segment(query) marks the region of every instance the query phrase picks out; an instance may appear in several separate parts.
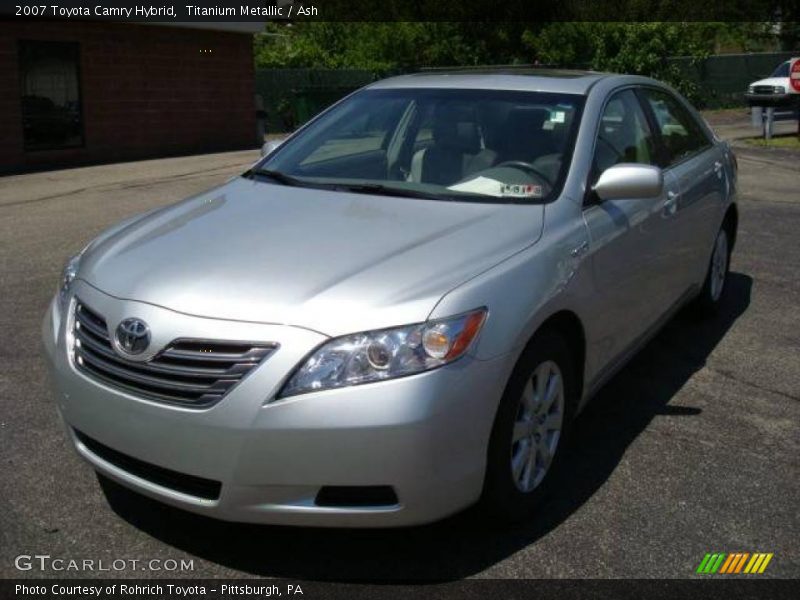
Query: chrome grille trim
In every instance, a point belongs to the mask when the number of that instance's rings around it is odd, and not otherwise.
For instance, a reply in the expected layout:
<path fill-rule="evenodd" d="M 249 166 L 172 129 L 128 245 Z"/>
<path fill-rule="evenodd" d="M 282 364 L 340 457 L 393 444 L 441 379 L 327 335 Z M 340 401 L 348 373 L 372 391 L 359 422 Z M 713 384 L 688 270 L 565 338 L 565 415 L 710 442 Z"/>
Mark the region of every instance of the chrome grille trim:
<path fill-rule="evenodd" d="M 220 400 L 277 348 L 277 344 L 177 338 L 147 362 L 134 362 L 119 355 L 113 348 L 106 320 L 99 314 L 76 299 L 73 326 L 75 368 L 88 377 L 141 398 L 196 408 L 207 408 Z"/>
<path fill-rule="evenodd" d="M 774 94 L 774 86 L 769 86 L 763 85 L 761 86 L 754 86 L 753 92 L 759 94 Z"/>

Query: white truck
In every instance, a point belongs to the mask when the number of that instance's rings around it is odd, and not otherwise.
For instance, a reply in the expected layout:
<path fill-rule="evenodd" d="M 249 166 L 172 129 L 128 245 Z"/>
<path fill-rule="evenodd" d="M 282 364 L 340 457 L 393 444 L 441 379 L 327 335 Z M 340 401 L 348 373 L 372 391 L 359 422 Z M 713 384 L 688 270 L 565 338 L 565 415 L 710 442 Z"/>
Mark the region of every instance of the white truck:
<path fill-rule="evenodd" d="M 800 61 L 800 57 L 795 57 L 780 64 L 768 78 L 753 82 L 748 87 L 745 97 L 748 102 L 749 106 L 774 107 L 788 107 L 800 105 L 800 89 L 794 87 L 790 79 L 793 64 Z"/>

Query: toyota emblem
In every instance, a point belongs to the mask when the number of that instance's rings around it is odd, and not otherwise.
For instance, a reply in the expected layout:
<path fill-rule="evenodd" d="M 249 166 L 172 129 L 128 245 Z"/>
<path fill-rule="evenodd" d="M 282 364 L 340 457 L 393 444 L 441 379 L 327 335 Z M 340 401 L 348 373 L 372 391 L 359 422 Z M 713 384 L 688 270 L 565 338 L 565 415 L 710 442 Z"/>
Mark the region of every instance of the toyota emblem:
<path fill-rule="evenodd" d="M 146 350 L 150 342 L 150 331 L 148 325 L 142 320 L 135 318 L 127 318 L 120 322 L 116 329 L 115 337 L 118 349 L 124 353 L 130 355 L 136 355 L 140 354 Z"/>

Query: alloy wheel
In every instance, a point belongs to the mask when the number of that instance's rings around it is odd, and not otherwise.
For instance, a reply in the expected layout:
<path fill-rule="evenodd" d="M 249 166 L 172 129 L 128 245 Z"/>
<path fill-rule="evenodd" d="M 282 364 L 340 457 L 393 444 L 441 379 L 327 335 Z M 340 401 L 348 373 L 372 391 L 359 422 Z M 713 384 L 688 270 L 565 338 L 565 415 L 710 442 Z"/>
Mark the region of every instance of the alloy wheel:
<path fill-rule="evenodd" d="M 727 273 L 728 259 L 728 244 L 727 235 L 724 229 L 720 231 L 716 240 L 711 262 L 710 287 L 711 300 L 715 302 L 719 300 L 723 290 Z"/>
<path fill-rule="evenodd" d="M 553 361 L 547 361 L 538 365 L 527 382 L 520 397 L 511 440 L 511 470 L 514 482 L 517 488 L 524 493 L 532 492 L 543 480 L 550 468 L 561 436 L 565 405 L 563 376 L 557 364 Z"/>

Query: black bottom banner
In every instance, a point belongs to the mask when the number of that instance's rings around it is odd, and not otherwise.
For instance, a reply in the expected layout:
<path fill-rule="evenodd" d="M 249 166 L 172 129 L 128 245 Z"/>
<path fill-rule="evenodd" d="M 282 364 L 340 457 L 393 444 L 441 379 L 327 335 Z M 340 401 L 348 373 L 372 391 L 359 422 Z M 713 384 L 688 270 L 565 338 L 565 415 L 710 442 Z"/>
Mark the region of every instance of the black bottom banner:
<path fill-rule="evenodd" d="M 792 580 L 728 580 L 716 578 L 702 581 L 690 580 L 498 580 L 478 579 L 444 583 L 373 584 L 296 581 L 282 579 L 200 580 L 101 580 L 52 579 L 38 580 L 0 580 L 0 598 L 20 600 L 38 598 L 55 600 L 112 599 L 144 600 L 161 599 L 245 600 L 273 598 L 315 600 L 401 600 L 423 598 L 468 600 L 531 599 L 585 600 L 590 599 L 637 600 L 653 598 L 675 600 L 686 598 L 733 600 L 737 599 L 796 598 L 797 582 Z"/>

